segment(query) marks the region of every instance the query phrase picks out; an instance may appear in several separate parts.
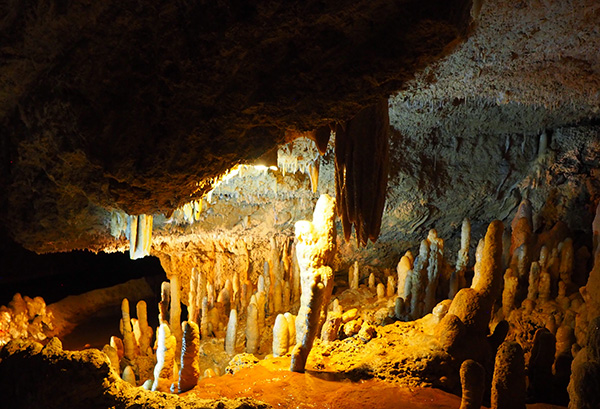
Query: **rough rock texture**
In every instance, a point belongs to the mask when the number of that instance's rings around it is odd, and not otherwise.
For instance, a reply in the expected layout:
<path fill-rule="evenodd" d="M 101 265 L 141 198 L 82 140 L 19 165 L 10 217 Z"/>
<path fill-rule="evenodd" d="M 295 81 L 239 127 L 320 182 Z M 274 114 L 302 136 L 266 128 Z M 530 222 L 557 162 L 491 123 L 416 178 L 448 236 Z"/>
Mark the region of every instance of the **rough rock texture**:
<path fill-rule="evenodd" d="M 10 407 L 15 409 L 38 407 L 48 408 L 79 407 L 105 409 L 110 407 L 123 409 L 133 407 L 145 408 L 168 407 L 179 407 L 183 409 L 202 408 L 265 408 L 269 406 L 247 398 L 232 400 L 207 400 L 183 398 L 173 395 L 147 391 L 140 387 L 136 388 L 120 379 L 117 373 L 112 370 L 107 357 L 100 351 L 93 349 L 77 352 L 63 351 L 59 340 L 55 338 L 44 347 L 36 342 L 12 341 L 0 351 L 0 378 L 4 380 L 0 384 L 0 394 L 3 403 L 10 402 Z"/>
<path fill-rule="evenodd" d="M 45 251 L 101 245 L 106 238 L 86 229 L 98 230 L 100 207 L 119 208 L 131 214 L 170 212 L 192 195 L 204 194 L 213 178 L 242 160 L 255 159 L 282 141 L 286 129 L 310 130 L 334 120 L 346 120 L 378 97 L 386 97 L 442 53 L 446 47 L 467 31 L 471 2 L 466 0 L 414 2 L 410 1 L 282 1 L 164 2 L 159 5 L 142 5 L 134 1 L 111 1 L 92 5 L 80 0 L 68 5 L 46 0 L 23 2 L 6 0 L 0 5 L 3 17 L 0 26 L 2 64 L 0 68 L 0 125 L 2 133 L 2 188 L 9 193 L 2 200 L 3 216 L 13 234 L 30 248 Z M 63 225 L 65 220 L 79 219 L 79 226 Z M 83 235 L 77 243 L 73 235 Z"/>

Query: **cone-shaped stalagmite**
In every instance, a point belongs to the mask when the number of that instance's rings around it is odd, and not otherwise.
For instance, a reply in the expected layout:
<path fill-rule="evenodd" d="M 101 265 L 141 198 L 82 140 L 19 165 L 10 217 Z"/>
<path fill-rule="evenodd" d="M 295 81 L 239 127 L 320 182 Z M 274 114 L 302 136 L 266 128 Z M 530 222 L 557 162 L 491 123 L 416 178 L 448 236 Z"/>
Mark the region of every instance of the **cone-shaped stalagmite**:
<path fill-rule="evenodd" d="M 191 389 L 196 386 L 200 373 L 200 369 L 198 360 L 198 356 L 200 347 L 199 340 L 199 327 L 194 321 L 187 321 L 183 323 L 183 334 L 181 352 L 181 364 L 179 372 L 179 377 L 177 387 L 178 393 L 184 392 Z"/>
<path fill-rule="evenodd" d="M 515 342 L 504 342 L 498 350 L 496 357 L 492 384 L 491 401 L 491 409 L 525 409 L 526 391 L 525 366 L 523 351 L 520 345 Z"/>
<path fill-rule="evenodd" d="M 173 370 L 175 363 L 176 341 L 175 337 L 171 333 L 168 324 L 163 323 L 159 325 L 157 340 L 158 345 L 157 347 L 156 356 L 157 362 L 154 371 L 154 382 L 151 390 L 156 391 L 169 392 L 173 376 Z"/>
<path fill-rule="evenodd" d="M 278 357 L 287 354 L 289 345 L 289 328 L 287 320 L 283 314 L 279 314 L 276 318 L 273 328 L 273 356 Z"/>
<path fill-rule="evenodd" d="M 230 312 L 229 317 L 226 334 L 225 343 L 225 349 L 228 354 L 232 356 L 235 355 L 236 349 L 237 325 L 237 310 L 233 309 Z"/>
<path fill-rule="evenodd" d="M 246 352 L 251 354 L 255 354 L 258 352 L 259 340 L 260 335 L 258 321 L 258 311 L 257 307 L 255 303 L 251 302 L 248 306 L 247 311 L 246 334 Z"/>
<path fill-rule="evenodd" d="M 473 360 L 465 360 L 462 364 L 460 370 L 460 376 L 462 388 L 462 396 L 460 409 L 480 409 L 485 389 L 485 370 L 479 363 Z"/>
<path fill-rule="evenodd" d="M 122 302 L 121 308 L 122 314 L 121 328 L 123 337 L 124 355 L 125 359 L 131 362 L 135 359 L 135 341 L 133 333 L 133 329 L 131 323 L 129 304 L 128 300 L 125 298 Z"/>

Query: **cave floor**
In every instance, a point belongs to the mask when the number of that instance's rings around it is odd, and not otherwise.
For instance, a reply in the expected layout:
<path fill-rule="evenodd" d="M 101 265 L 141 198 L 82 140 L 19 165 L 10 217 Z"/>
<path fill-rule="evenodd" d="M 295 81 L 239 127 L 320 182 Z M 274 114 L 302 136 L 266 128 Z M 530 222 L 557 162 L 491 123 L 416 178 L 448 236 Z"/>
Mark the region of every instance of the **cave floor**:
<path fill-rule="evenodd" d="M 276 408 L 288 409 L 297 408 L 303 409 L 316 408 L 324 409 L 331 408 L 342 409 L 365 408 L 396 409 L 419 409 L 440 408 L 457 409 L 460 405 L 460 398 L 451 394 L 435 388 L 410 388 L 375 379 L 356 381 L 335 379 L 336 374 L 310 371 L 302 374 L 289 371 L 290 357 L 265 359 L 258 365 L 240 370 L 234 374 L 202 379 L 196 388 L 182 395 L 208 399 L 252 397 L 265 402 Z M 527 409 L 556 409 L 564 407 L 548 404 L 528 404 Z"/>

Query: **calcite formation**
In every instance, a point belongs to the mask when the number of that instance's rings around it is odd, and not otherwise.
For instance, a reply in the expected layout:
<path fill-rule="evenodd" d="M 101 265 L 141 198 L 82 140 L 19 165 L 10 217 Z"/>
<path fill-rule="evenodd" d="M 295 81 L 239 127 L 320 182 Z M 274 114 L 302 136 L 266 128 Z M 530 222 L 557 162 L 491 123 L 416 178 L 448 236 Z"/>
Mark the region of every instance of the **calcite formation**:
<path fill-rule="evenodd" d="M 298 240 L 296 247 L 296 254 L 300 271 L 302 293 L 300 310 L 296 319 L 296 345 L 292 353 L 291 370 L 300 372 L 304 371 L 307 358 L 313 343 L 326 317 L 325 309 L 329 302 L 334 282 L 332 269 L 327 265 L 331 263 L 335 250 L 335 241 L 336 237 L 334 220 L 335 200 L 327 195 L 322 195 L 316 204 L 312 222 L 304 221 L 296 223 L 296 236 Z"/>

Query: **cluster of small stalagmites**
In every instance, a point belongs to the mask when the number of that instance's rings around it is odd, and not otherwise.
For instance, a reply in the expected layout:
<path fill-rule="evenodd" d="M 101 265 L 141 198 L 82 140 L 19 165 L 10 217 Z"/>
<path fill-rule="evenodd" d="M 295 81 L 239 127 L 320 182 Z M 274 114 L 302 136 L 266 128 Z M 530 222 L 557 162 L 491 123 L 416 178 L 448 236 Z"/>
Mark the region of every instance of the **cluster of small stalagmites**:
<path fill-rule="evenodd" d="M 270 354 L 272 346 L 274 356 L 288 354 L 296 344 L 295 316 L 289 312 L 291 305 L 300 300 L 300 270 L 295 255 L 295 249 L 287 239 L 280 245 L 275 237 L 270 242 L 270 250 L 262 272 L 254 284 L 249 278 L 249 263 L 242 263 L 242 268 L 236 271 L 220 286 L 206 276 L 201 268 L 192 268 L 187 285 L 182 285 L 179 275 L 171 275 L 170 280 L 161 284 L 161 300 L 158 304 L 159 320 L 154 348 L 150 347 L 153 331 L 147 325 L 145 302 L 141 301 L 137 309 L 138 319 L 130 317 L 128 300 L 124 300 L 122 305 L 121 338 L 112 336 L 110 344 L 105 346 L 104 350 L 114 368 L 126 380 L 155 391 L 180 393 L 193 388 L 201 376 L 210 377 L 220 372 L 220 365 L 203 367 L 201 357 L 206 353 L 203 346 L 211 340 L 223 341 L 223 354 L 231 358 L 244 349 L 251 354 Z M 238 255 L 244 253 L 249 262 L 249 255 L 244 241 L 237 243 Z M 182 315 L 181 302 L 187 304 L 187 321 L 180 323 Z M 217 270 L 225 263 L 213 260 L 212 267 Z M 210 278 L 225 276 L 217 271 Z"/>
<path fill-rule="evenodd" d="M 45 340 L 50 332 L 54 329 L 52 313 L 47 311 L 45 302 L 42 297 L 31 298 L 27 296 L 22 297 L 20 293 L 16 293 L 8 306 L 0 306 L 0 346 L 5 344 L 14 339 L 29 339 L 37 341 Z"/>
<path fill-rule="evenodd" d="M 143 380 L 151 378 L 151 374 L 155 363 L 154 351 L 152 346 L 153 332 L 152 328 L 148 325 L 146 304 L 144 300 L 139 301 L 136 307 L 137 318 L 132 318 L 130 312 L 129 300 L 123 299 L 121 306 L 122 317 L 120 321 L 120 330 L 122 337 L 112 336 L 109 343 L 103 347 L 103 350 L 108 357 L 112 367 L 122 378 L 130 383 L 134 386 L 138 384 L 138 380 Z"/>
<path fill-rule="evenodd" d="M 510 234 L 504 234 L 504 252 L 499 234 L 494 235 L 492 248 L 488 244 L 490 230 L 478 247 L 472 285 L 456 294 L 447 313 L 438 326 L 439 342 L 459 361 L 470 358 L 480 363 L 484 369 L 486 379 L 491 388 L 491 408 L 524 408 L 526 401 L 568 404 L 571 409 L 599 407 L 600 364 L 600 319 L 593 316 L 595 310 L 588 305 L 597 297 L 594 268 L 585 287 L 579 287 L 585 280 L 589 252 L 584 246 L 576 250 L 563 225 L 559 224 L 549 232 L 536 235 L 532 232 L 531 209 L 529 202 L 523 201 L 511 225 Z M 463 407 L 473 407 L 468 389 L 473 379 L 461 370 L 463 385 Z M 476 339 L 486 334 L 488 326 L 495 326 L 495 331 L 476 347 Z M 490 275 L 489 260 L 494 260 L 496 273 Z M 488 251 L 494 247 L 501 249 L 490 259 Z M 474 352 L 488 348 L 487 352 L 476 357 Z M 464 371 L 478 371 L 471 363 Z M 491 367 L 489 357 L 495 355 L 495 366 Z M 498 278 L 503 268 L 503 280 Z M 597 256 L 594 265 L 599 265 Z M 592 251 L 598 255 L 597 248 Z"/>
<path fill-rule="evenodd" d="M 437 236 L 436 230 L 430 230 L 426 239 L 421 242 L 419 252 L 416 259 L 409 250 L 400 260 L 396 268 L 397 276 L 397 318 L 404 320 L 414 320 L 422 317 L 432 312 L 435 306 L 441 301 L 448 298 L 452 299 L 460 289 L 467 286 L 465 275 L 467 271 L 469 259 L 468 253 L 470 242 L 470 222 L 466 220 L 462 224 L 461 239 L 461 247 L 458 254 L 456 268 L 452 270 L 444 257 L 444 241 Z"/>

